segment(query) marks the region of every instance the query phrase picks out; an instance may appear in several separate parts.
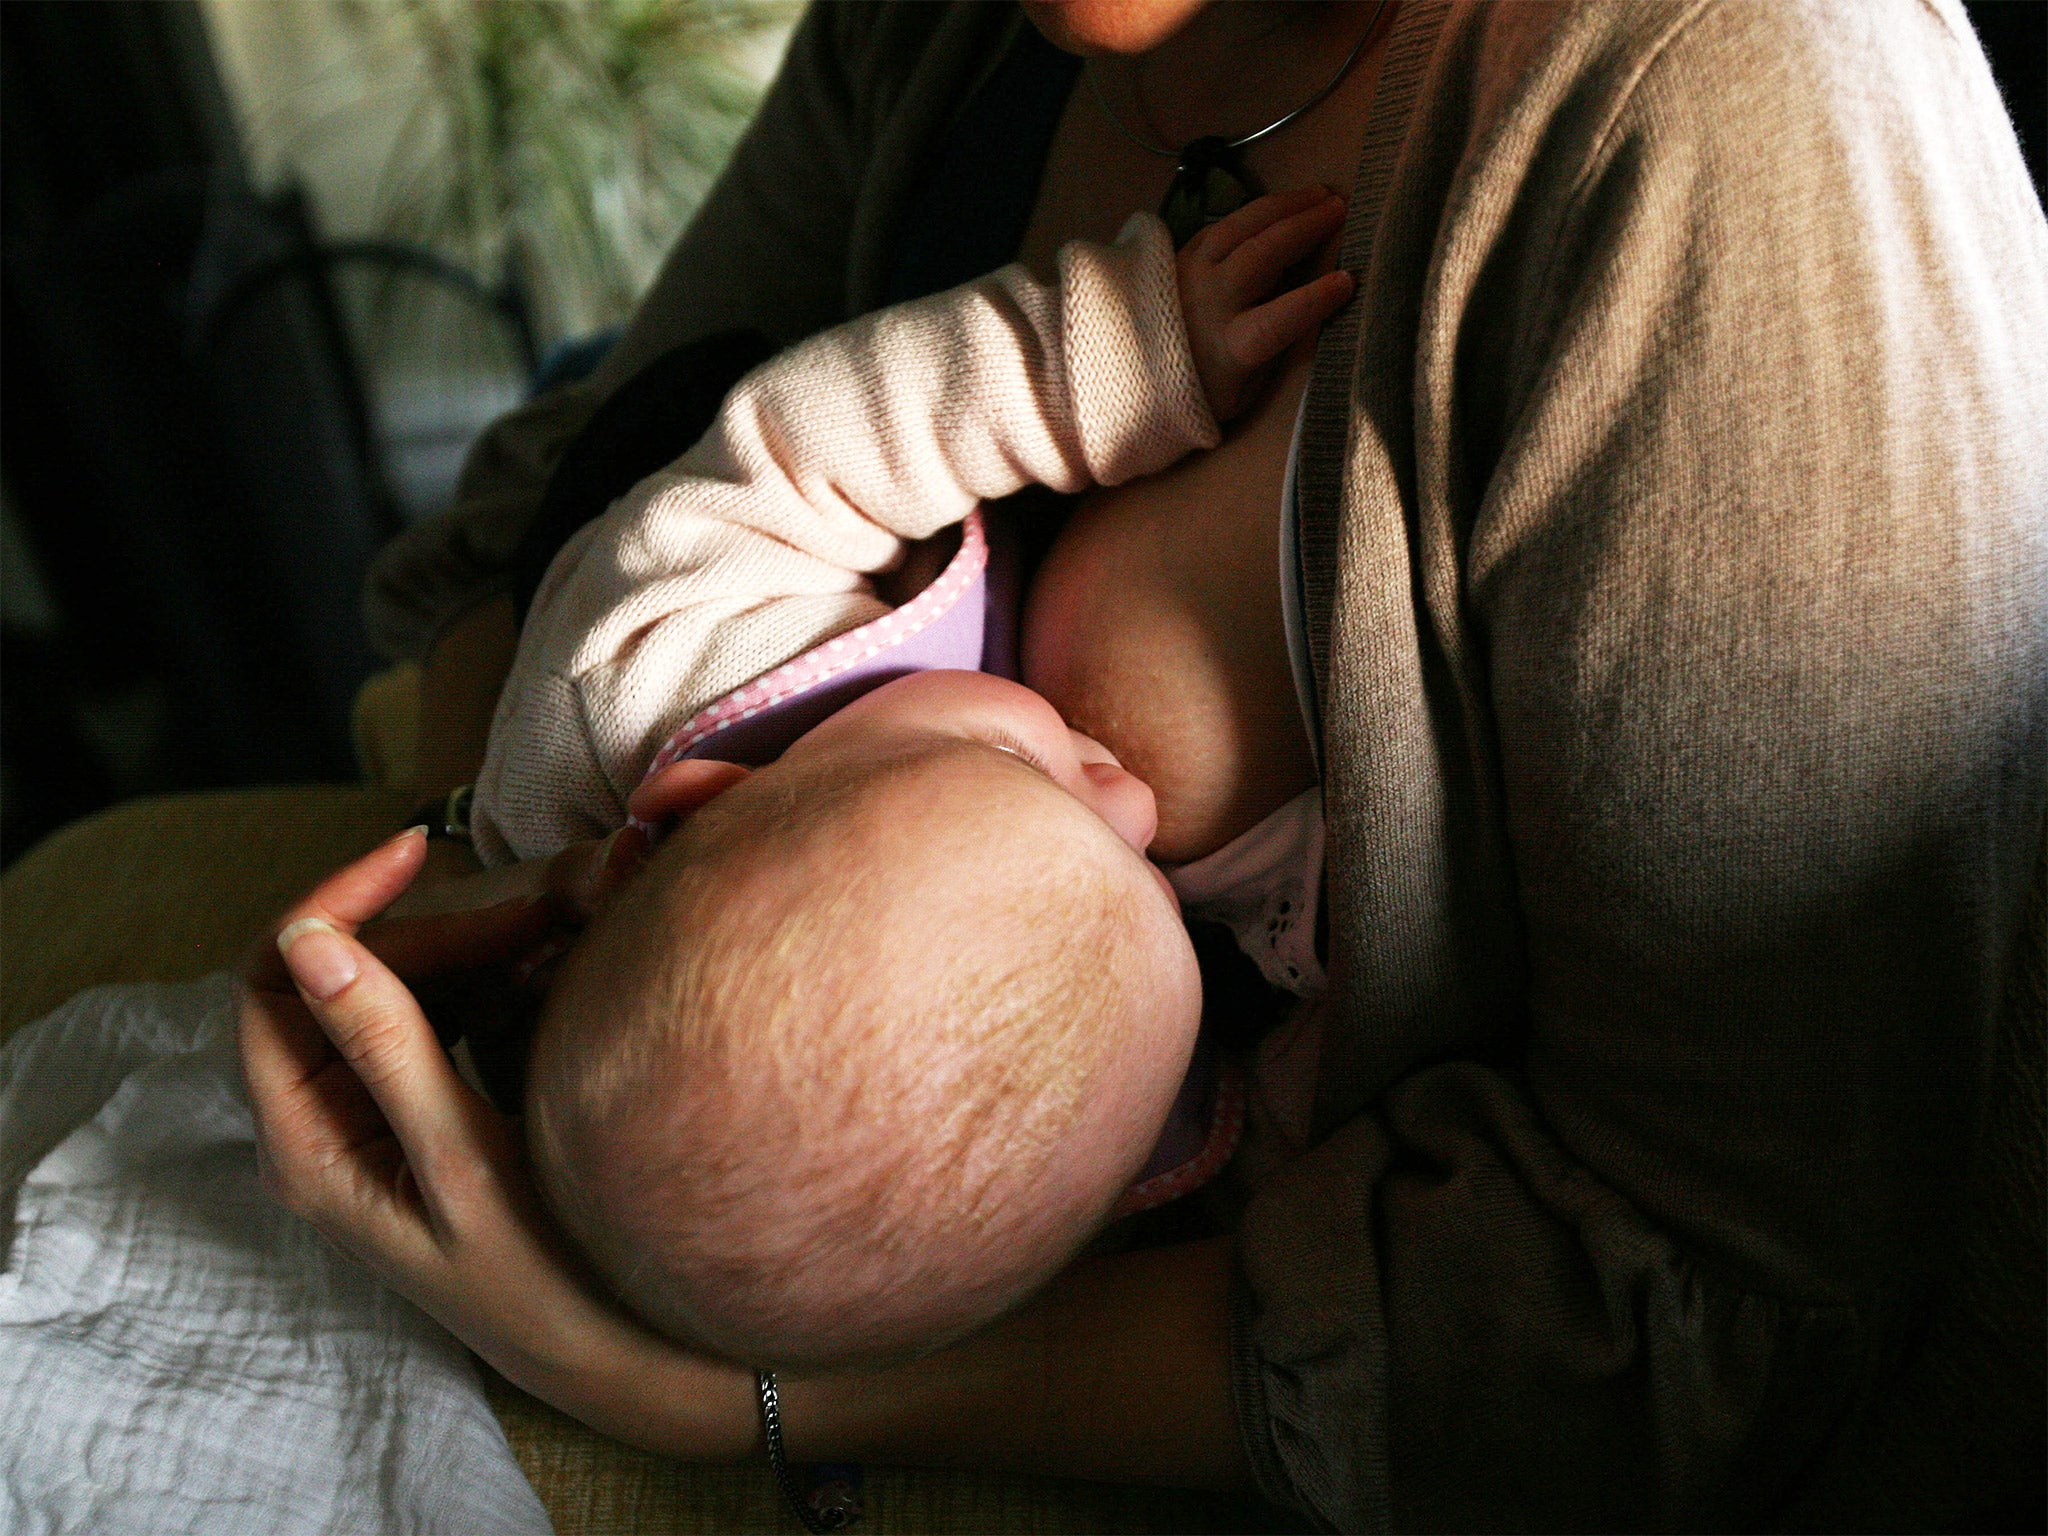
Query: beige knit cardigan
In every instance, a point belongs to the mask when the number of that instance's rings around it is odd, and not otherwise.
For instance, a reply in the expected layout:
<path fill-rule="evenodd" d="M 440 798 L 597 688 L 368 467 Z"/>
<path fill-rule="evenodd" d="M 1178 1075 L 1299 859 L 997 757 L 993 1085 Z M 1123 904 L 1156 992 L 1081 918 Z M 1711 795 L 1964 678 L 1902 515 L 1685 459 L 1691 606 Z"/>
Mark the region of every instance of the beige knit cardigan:
<path fill-rule="evenodd" d="M 1315 1150 L 1265 1183 L 1243 1219 L 1234 1383 L 1247 1449 L 1266 1493 L 1334 1528 L 1652 1528 L 1967 1519 L 1970 1477 L 2009 1464 L 2038 1473 L 2040 1403 L 1975 1392 L 1928 1431 L 2008 1456 L 1857 1463 L 1857 1434 L 1912 1364 L 1971 1172 L 1993 1014 L 2048 793 L 2048 235 L 1983 56 L 1954 0 L 1626 0 L 1504 5 L 1408 0 L 1393 27 L 1352 198 L 1345 259 L 1361 288 L 1320 344 L 1300 461 L 1307 610 L 1326 741 L 1331 985 Z M 832 5 L 813 10 L 758 121 L 602 378 L 508 420 L 476 453 L 455 516 L 402 542 L 372 583 L 373 624 L 386 646 L 412 648 L 495 586 L 554 455 L 603 391 L 673 343 L 738 325 L 792 340 L 876 304 L 898 213 L 933 144 L 1019 22 L 1007 6 Z"/>

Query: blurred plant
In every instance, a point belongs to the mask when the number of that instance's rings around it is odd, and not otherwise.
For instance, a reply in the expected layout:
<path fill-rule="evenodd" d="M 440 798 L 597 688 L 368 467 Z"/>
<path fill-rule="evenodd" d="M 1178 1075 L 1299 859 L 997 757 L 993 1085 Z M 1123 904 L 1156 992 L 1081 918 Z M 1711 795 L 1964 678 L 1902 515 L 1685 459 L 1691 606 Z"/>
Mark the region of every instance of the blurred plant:
<path fill-rule="evenodd" d="M 337 9 L 362 50 L 363 79 L 413 82 L 374 193 L 381 234 L 434 248 L 495 285 L 511 272 L 523 284 L 544 335 L 578 335 L 622 320 L 652 280 L 662 258 L 720 169 L 757 103 L 762 86 L 734 60 L 739 48 L 793 19 L 797 0 L 336 0 Z"/>

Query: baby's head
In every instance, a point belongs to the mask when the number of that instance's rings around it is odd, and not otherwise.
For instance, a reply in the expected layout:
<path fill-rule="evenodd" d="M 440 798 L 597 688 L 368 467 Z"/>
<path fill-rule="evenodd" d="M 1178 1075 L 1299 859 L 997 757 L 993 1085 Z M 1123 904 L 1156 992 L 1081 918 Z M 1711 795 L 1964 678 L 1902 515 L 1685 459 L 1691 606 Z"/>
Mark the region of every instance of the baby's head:
<path fill-rule="evenodd" d="M 751 1364 L 800 1368 L 885 1359 L 936 1348 L 994 1318 L 1052 1275 L 1089 1237 L 1147 1159 L 1186 1068 L 1200 1014 L 1200 979 L 1169 888 L 1142 855 L 1155 823 L 1150 792 L 1028 690 L 977 673 L 924 673 L 890 684 L 841 711 L 755 775 L 701 762 L 665 771 L 635 796 L 634 811 L 687 816 L 564 964 L 542 1022 L 529 1079 L 529 1136 L 550 1203 L 623 1300 L 662 1330 Z"/>

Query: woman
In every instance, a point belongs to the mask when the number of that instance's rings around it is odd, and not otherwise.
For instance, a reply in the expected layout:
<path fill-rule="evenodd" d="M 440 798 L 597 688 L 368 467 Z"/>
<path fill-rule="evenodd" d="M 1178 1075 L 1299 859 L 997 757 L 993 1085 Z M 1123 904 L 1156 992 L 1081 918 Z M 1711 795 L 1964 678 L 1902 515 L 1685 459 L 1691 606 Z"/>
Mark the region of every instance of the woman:
<path fill-rule="evenodd" d="M 1904 4 L 1595 6 L 1209 7 L 1188 0 L 1070 0 L 1027 10 L 1082 74 L 1033 73 L 1006 7 L 814 7 L 757 124 L 602 377 L 499 428 L 472 463 L 462 510 L 391 557 L 376 600 L 387 643 L 430 642 L 425 770 L 447 785 L 472 771 L 513 634 L 503 575 L 552 461 L 602 397 L 678 342 L 743 325 L 784 341 L 917 287 L 946 221 L 924 207 L 964 155 L 1035 186 L 1010 247 L 1031 262 L 1161 200 L 1192 140 L 1244 133 L 1330 94 L 1240 154 L 1269 189 L 1319 179 L 1352 189 L 1343 260 L 1361 291 L 1243 428 L 1210 455 L 1082 504 L 1041 569 L 1027 605 L 1027 679 L 1159 791 L 1162 857 L 1196 857 L 1321 777 L 1327 810 L 1330 971 L 1308 1152 L 1263 1181 L 1235 1236 L 1088 1265 L 978 1340 L 892 1371 L 781 1384 L 791 1455 L 994 1464 L 1098 1478 L 1246 1484 L 1331 1526 L 1718 1526 L 1850 1518 L 1825 1486 L 1782 1512 L 1893 1377 L 1928 1307 L 1981 1101 L 1986 1042 L 2048 796 L 2048 474 L 2030 448 L 2048 407 L 2048 240 L 1986 67 L 1958 11 Z M 561 1258 L 504 1125 L 455 1083 L 402 984 L 345 935 L 402 889 L 424 855 L 406 838 L 337 876 L 294 912 L 333 920 L 293 949 L 299 997 L 274 976 L 250 993 L 245 1047 L 275 1189 L 519 1383 L 608 1433 L 690 1457 L 741 1457 L 760 1443 L 752 1372 L 683 1354 L 618 1315 Z M 1298 492 L 1299 605 L 1320 740 L 1299 724 L 1275 553 L 1290 462 Z M 327 1070 L 323 1027 L 376 1096 L 394 1145 L 353 1077 Z"/>

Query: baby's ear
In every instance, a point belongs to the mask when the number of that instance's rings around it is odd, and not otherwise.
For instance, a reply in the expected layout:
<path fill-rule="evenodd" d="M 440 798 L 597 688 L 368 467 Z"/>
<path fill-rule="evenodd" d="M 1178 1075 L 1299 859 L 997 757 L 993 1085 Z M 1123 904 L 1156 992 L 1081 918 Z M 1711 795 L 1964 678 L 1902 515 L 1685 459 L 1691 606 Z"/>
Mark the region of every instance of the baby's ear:
<path fill-rule="evenodd" d="M 684 760 L 657 771 L 640 784 L 631 794 L 626 805 L 630 814 L 640 821 L 656 824 L 668 818 L 685 819 L 745 778 L 753 771 L 739 764 L 709 760 Z"/>

